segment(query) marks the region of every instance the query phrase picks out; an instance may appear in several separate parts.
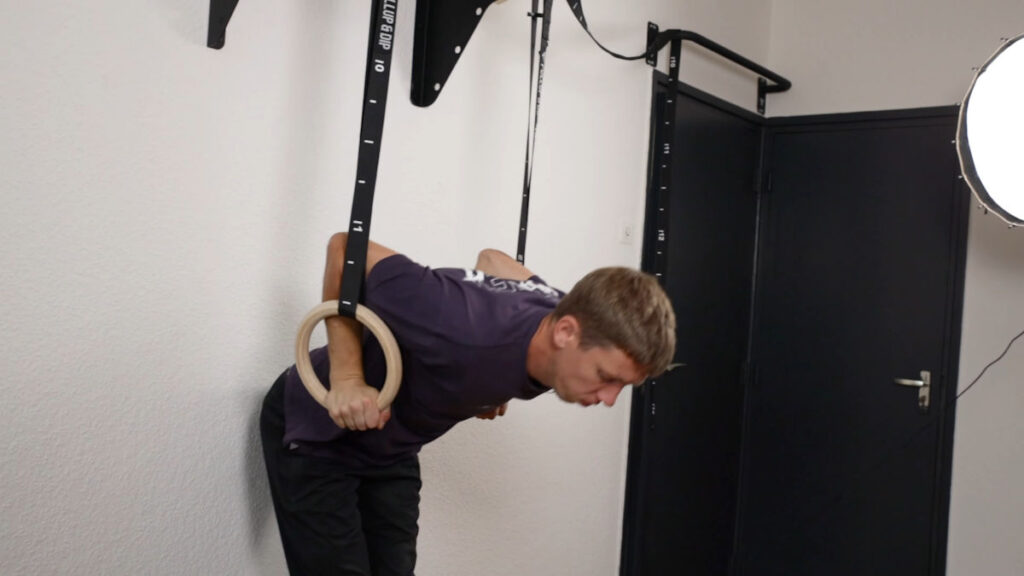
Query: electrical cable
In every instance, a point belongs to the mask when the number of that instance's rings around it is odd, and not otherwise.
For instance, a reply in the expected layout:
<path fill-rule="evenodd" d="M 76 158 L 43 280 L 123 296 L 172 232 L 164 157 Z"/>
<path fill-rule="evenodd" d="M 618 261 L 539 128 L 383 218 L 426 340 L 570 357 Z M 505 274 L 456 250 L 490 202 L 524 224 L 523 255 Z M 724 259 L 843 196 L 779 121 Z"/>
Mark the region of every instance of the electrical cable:
<path fill-rule="evenodd" d="M 1024 331 L 1022 331 L 1011 339 L 1002 353 L 982 369 L 982 370 L 974 380 L 960 392 L 959 392 L 954 400 L 954 402 L 960 398 L 978 382 L 987 371 L 991 367 L 1003 359 L 1017 340 L 1024 336 Z"/>

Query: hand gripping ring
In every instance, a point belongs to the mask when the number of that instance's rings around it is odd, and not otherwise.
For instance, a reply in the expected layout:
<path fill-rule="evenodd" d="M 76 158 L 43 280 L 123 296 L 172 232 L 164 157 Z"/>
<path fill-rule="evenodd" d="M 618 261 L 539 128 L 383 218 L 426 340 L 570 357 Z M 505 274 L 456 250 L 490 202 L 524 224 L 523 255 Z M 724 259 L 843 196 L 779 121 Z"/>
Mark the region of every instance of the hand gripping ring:
<path fill-rule="evenodd" d="M 377 400 L 378 409 L 382 411 L 389 407 L 397 394 L 402 377 L 402 365 L 399 347 L 393 335 L 381 318 L 365 306 L 357 305 L 356 312 L 356 320 L 367 327 L 380 343 L 384 353 L 387 369 L 385 381 Z M 327 391 L 314 372 L 310 358 L 309 349 L 310 337 L 315 326 L 323 319 L 338 315 L 338 300 L 331 300 L 322 303 L 311 310 L 301 322 L 296 342 L 296 367 L 301 380 L 312 397 L 325 408 Z"/>

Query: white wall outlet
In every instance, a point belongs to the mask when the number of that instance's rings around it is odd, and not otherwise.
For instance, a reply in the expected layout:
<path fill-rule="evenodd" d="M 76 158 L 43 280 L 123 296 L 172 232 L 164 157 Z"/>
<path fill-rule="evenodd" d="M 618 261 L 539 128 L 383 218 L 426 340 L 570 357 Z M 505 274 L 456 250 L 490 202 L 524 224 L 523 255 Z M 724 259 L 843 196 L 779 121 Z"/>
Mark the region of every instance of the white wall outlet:
<path fill-rule="evenodd" d="M 619 230 L 619 240 L 621 244 L 629 245 L 633 244 L 635 232 L 633 224 L 629 223 L 621 223 Z"/>

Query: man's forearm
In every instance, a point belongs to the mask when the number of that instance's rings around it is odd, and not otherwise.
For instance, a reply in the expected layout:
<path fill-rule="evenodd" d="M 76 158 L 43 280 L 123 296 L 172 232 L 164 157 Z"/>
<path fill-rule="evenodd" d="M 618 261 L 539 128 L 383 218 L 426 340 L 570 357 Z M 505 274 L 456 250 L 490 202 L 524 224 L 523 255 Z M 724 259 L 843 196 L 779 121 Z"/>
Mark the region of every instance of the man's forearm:
<path fill-rule="evenodd" d="M 364 376 L 362 358 L 362 327 L 355 319 L 343 317 L 333 317 L 326 320 L 326 325 L 328 345 L 328 354 L 331 366 L 330 375 L 330 380 L 333 386 L 343 382 L 363 382 Z"/>
<path fill-rule="evenodd" d="M 328 354 L 331 366 L 330 377 L 332 387 L 348 381 L 362 382 L 364 377 L 362 358 L 362 327 L 355 319 L 337 316 L 329 318 L 325 321 L 328 344 Z M 325 269 L 322 295 L 323 301 L 336 300 L 340 297 L 340 291 L 347 236 L 342 233 L 331 238 L 328 247 Z"/>

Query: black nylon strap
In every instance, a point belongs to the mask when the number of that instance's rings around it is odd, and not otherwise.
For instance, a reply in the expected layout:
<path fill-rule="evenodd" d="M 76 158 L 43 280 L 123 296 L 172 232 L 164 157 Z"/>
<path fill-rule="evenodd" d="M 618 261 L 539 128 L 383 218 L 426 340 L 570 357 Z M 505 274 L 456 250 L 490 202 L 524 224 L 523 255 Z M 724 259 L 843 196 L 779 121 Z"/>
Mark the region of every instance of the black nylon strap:
<path fill-rule="evenodd" d="M 531 14 L 530 77 L 527 132 L 526 139 L 526 154 L 524 166 L 523 196 L 522 200 L 516 260 L 522 265 L 525 261 L 525 253 L 529 211 L 529 203 L 532 184 L 533 158 L 535 147 L 545 63 L 545 57 L 548 45 L 551 17 L 551 11 L 553 0 L 544 0 L 543 14 L 537 14 L 539 0 L 533 0 Z M 534 102 L 533 79 L 535 52 L 537 41 L 537 18 L 542 18 L 540 49 L 538 53 L 539 59 L 537 70 L 537 83 Z M 530 115 L 531 107 L 533 111 L 533 120 L 531 128 Z"/>
<path fill-rule="evenodd" d="M 356 306 L 361 301 L 365 272 L 372 210 L 386 106 L 398 0 L 374 0 L 372 4 L 364 85 L 364 96 L 355 188 L 353 197 L 339 304 L 339 315 L 355 317 Z"/>
<path fill-rule="evenodd" d="M 641 60 L 646 58 L 647 54 L 646 52 L 637 56 L 625 56 L 610 50 L 600 43 L 594 35 L 590 31 L 583 11 L 582 0 L 567 0 L 571 10 L 585 31 L 595 43 L 601 49 L 613 57 L 624 60 Z"/>

